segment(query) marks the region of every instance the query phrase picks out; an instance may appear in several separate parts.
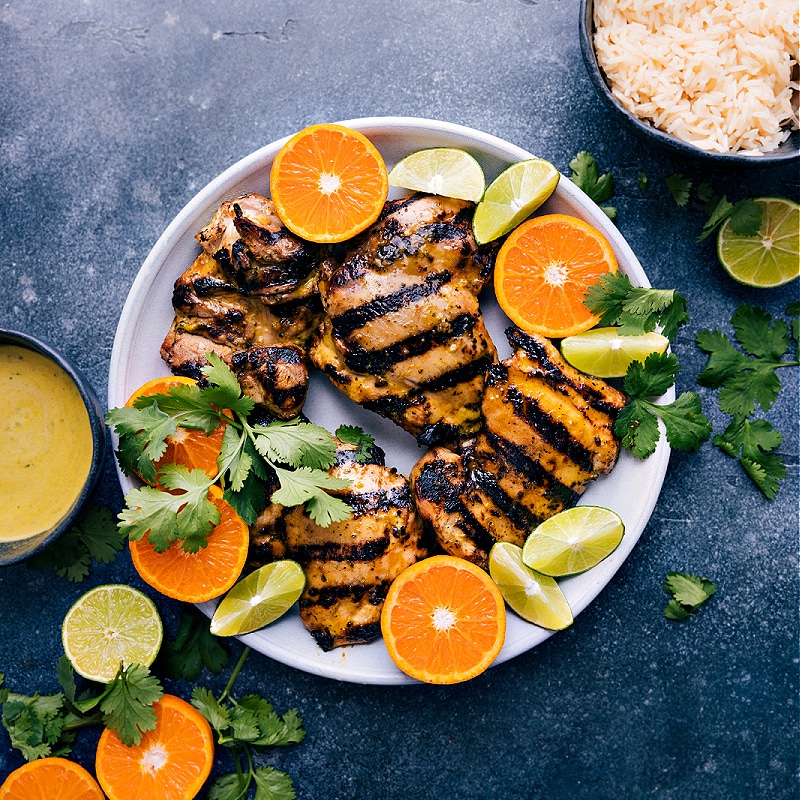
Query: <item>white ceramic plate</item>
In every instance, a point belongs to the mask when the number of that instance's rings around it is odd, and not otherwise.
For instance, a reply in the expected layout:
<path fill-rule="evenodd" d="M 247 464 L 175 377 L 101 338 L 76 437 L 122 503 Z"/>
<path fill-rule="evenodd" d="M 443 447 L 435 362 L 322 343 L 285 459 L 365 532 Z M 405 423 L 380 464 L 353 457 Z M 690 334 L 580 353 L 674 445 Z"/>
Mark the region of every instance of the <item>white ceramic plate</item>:
<path fill-rule="evenodd" d="M 200 250 L 194 237 L 223 201 L 251 191 L 268 195 L 270 165 L 287 138 L 265 146 L 232 166 L 197 194 L 176 217 L 153 247 L 133 284 L 118 324 L 110 365 L 108 408 L 121 407 L 134 390 L 151 378 L 169 374 L 158 353 L 173 316 L 171 301 L 174 280 L 190 265 Z M 626 531 L 620 547 L 610 557 L 586 574 L 563 580 L 561 585 L 576 616 L 602 591 L 630 553 L 646 525 L 658 498 L 669 460 L 669 449 L 663 438 L 654 455 L 640 462 L 624 452 L 613 472 L 592 484 L 580 502 L 610 507 L 622 516 Z M 369 684 L 413 684 L 391 661 L 382 641 L 323 652 L 302 625 L 296 608 L 281 620 L 258 632 L 242 637 L 242 642 L 273 659 L 305 671 L 344 681 Z M 414 118 L 381 117 L 351 120 L 341 123 L 365 133 L 382 153 L 388 168 L 410 152 L 424 147 L 449 146 L 466 149 L 480 161 L 489 182 L 508 164 L 534 155 L 491 135 L 450 123 Z M 311 420 L 332 430 L 342 423 L 356 424 L 373 434 L 386 453 L 387 464 L 406 474 L 423 452 L 412 437 L 391 423 L 359 408 L 331 386 L 323 376 L 313 374 L 305 411 Z M 564 177 L 541 213 L 561 212 L 579 216 L 602 231 L 612 244 L 622 269 L 634 284 L 649 286 L 645 273 L 629 246 L 603 212 L 569 180 Z M 536 646 L 553 633 L 525 622 L 509 611 L 506 641 L 496 663 L 503 662 Z M 503 332 L 509 323 L 489 292 L 482 302 L 487 325 L 502 359 L 511 354 Z M 120 473 L 121 488 L 127 493 L 136 484 Z M 215 605 L 211 602 L 200 607 L 210 616 Z M 672 392 L 662 398 L 666 403 L 675 398 Z"/>

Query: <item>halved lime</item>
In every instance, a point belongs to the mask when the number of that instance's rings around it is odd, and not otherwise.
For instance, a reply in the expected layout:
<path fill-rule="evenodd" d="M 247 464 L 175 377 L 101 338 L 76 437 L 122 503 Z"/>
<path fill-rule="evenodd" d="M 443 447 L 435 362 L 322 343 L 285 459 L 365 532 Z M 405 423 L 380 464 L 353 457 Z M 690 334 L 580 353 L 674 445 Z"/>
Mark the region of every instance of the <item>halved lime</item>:
<path fill-rule="evenodd" d="M 753 201 L 762 209 L 762 220 L 758 233 L 754 236 L 744 236 L 733 232 L 730 218 L 726 219 L 720 228 L 717 240 L 717 251 L 719 260 L 730 276 L 738 282 L 755 288 L 769 288 L 785 284 L 800 276 L 800 204 L 785 198 L 775 197 L 759 197 Z"/>
<path fill-rule="evenodd" d="M 280 560 L 263 566 L 248 575 L 233 586 L 218 605 L 210 623 L 211 633 L 220 636 L 238 636 L 257 630 L 276 620 L 289 610 L 299 598 L 305 586 L 306 578 L 300 563 L 290 560 Z"/>
<path fill-rule="evenodd" d="M 573 615 L 565 596 L 555 580 L 529 568 L 522 562 L 522 549 L 513 543 L 505 542 L 496 542 L 489 553 L 489 571 L 508 605 L 523 619 L 550 630 L 562 630 L 573 623 Z"/>
<path fill-rule="evenodd" d="M 624 532 L 623 520 L 612 510 L 596 506 L 585 505 L 572 507 L 553 516 L 538 525 L 528 537 L 522 550 L 522 562 L 531 568 L 548 576 L 559 577 L 581 573 L 595 566 L 612 553 L 620 545 Z"/>
<path fill-rule="evenodd" d="M 104 683 L 110 682 L 117 674 L 121 664 L 126 667 L 132 664 L 148 666 L 155 660 L 163 639 L 162 621 L 152 600 L 138 590 L 128 585 L 113 584 L 99 586 L 87 592 L 74 603 L 62 622 L 62 639 L 65 652 L 76 672 L 87 679 Z"/>
<path fill-rule="evenodd" d="M 405 157 L 393 167 L 388 176 L 390 185 L 421 192 L 476 202 L 480 200 L 484 193 L 485 181 L 483 170 L 475 158 L 467 152 L 457 148 L 440 147 L 418 150 Z"/>
<path fill-rule="evenodd" d="M 644 362 L 649 354 L 665 352 L 669 345 L 669 340 L 659 333 L 651 332 L 638 335 L 620 335 L 619 328 L 611 327 L 591 329 L 583 333 L 564 338 L 561 343 L 561 353 L 572 366 L 585 373 L 603 378 L 624 377 L 632 361 Z"/>
<path fill-rule="evenodd" d="M 473 219 L 473 230 L 477 243 L 482 244 L 494 240 L 508 233 L 528 217 L 548 199 L 558 184 L 560 174 L 553 164 L 541 158 L 532 158 L 512 164 L 490 183 L 476 208 Z"/>

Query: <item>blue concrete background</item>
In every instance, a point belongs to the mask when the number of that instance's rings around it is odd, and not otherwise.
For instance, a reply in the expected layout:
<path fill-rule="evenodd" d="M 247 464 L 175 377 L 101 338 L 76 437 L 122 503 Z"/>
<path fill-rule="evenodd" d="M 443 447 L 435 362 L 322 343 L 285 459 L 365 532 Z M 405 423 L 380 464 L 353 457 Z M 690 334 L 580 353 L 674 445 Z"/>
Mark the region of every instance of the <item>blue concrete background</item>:
<path fill-rule="evenodd" d="M 576 152 L 586 149 L 615 177 L 619 226 L 656 287 L 678 289 L 689 301 L 690 320 L 673 347 L 682 364 L 677 389 L 699 391 L 717 433 L 727 424 L 711 393 L 695 384 L 706 358 L 693 342 L 698 329 L 713 327 L 731 334 L 730 316 L 741 302 L 757 303 L 777 317 L 798 294 L 798 283 L 770 291 L 749 290 L 732 282 L 717 263 L 712 240 L 696 243 L 705 218 L 699 205 L 678 209 L 663 184 L 677 170 L 733 199 L 774 193 L 798 199 L 798 168 L 714 169 L 657 151 L 622 129 L 594 93 L 579 56 L 577 0 L 370 0 L 279 0 L 237 3 L 122 0 L 7 0 L 0 9 L 0 325 L 38 335 L 72 359 L 105 398 L 110 353 L 118 316 L 137 271 L 157 238 L 183 205 L 214 176 L 256 148 L 314 122 L 385 114 L 436 118 L 485 130 L 549 159 L 564 173 Z M 636 549 L 615 578 L 569 630 L 463 686 L 365 687 L 316 678 L 252 653 L 237 683 L 238 692 L 260 691 L 281 713 L 296 706 L 308 731 L 306 742 L 258 757 L 292 775 L 299 798 L 409 800 L 494 798 L 563 800 L 796 798 L 798 769 L 798 504 L 797 371 L 784 369 L 782 396 L 767 416 L 783 433 L 788 475 L 776 500 L 764 500 L 738 464 L 707 442 L 698 453 L 673 455 L 661 499 Z M 82 585 L 19 565 L 0 569 L 0 669 L 16 692 L 55 692 L 61 620 L 72 602 L 91 585 L 122 580 L 142 587 L 125 554 L 112 564 L 95 567 Z M 664 619 L 662 581 L 672 569 L 699 573 L 719 582 L 719 591 L 694 618 L 680 625 Z M 94 501 L 117 512 L 123 501 L 110 458 Z M 23 762 L 0 730 L 0 779 Z M 81 736 L 73 756 L 91 769 L 96 732 Z M 179 605 L 157 599 L 169 633 L 174 634 Z M 201 677 L 201 683 L 220 689 L 228 673 Z M 192 687 L 178 683 L 168 688 L 187 697 Z M 638 171 L 650 177 L 649 190 L 639 188 Z M 218 769 L 232 768 L 222 753 Z"/>

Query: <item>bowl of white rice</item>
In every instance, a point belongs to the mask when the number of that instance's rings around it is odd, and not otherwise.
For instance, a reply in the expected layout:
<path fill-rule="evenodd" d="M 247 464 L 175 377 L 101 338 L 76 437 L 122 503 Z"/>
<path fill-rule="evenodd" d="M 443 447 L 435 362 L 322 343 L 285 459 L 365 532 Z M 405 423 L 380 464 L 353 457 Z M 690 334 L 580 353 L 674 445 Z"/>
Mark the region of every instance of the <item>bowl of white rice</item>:
<path fill-rule="evenodd" d="M 580 31 L 583 57 L 591 79 L 601 96 L 636 132 L 679 153 L 731 164 L 774 165 L 800 159 L 800 132 L 798 124 L 800 11 L 795 0 L 588 0 L 581 0 Z"/>

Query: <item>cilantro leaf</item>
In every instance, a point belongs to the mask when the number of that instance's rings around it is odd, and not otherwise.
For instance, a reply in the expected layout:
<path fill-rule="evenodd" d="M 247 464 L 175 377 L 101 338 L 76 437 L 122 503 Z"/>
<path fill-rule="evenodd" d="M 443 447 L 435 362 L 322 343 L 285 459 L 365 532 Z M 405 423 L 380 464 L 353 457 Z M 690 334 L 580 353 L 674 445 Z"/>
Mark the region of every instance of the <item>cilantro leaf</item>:
<path fill-rule="evenodd" d="M 726 219 L 730 218 L 733 231 L 739 235 L 748 236 L 755 236 L 760 229 L 763 213 L 760 207 L 750 198 L 746 198 L 733 204 L 728 201 L 726 196 L 720 197 L 709 197 L 706 203 L 706 211 L 708 218 L 697 241 L 701 242 L 710 236 Z"/>
<path fill-rule="evenodd" d="M 347 488 L 351 482 L 346 479 L 336 478 L 323 471 L 306 467 L 301 467 L 292 471 L 281 468 L 275 469 L 279 482 L 279 487 L 272 495 L 272 502 L 287 506 L 305 505 L 311 519 L 321 526 L 326 527 L 333 522 L 342 521 L 352 515 L 352 509 L 342 500 L 329 495 L 326 491 Z"/>
<path fill-rule="evenodd" d="M 289 465 L 293 467 L 308 467 L 314 469 L 327 469 L 335 463 L 335 443 L 328 432 L 315 424 L 294 420 L 290 421 L 276 421 L 267 426 L 257 425 L 252 428 L 255 435 L 254 443 L 257 450 L 268 460 Z"/>
<path fill-rule="evenodd" d="M 64 698 L 63 694 L 24 696 L 10 692 L 3 704 L 2 723 L 9 735 L 12 747 L 20 751 L 27 761 L 56 754 L 54 748 L 58 747 L 65 722 L 63 711 Z"/>
<path fill-rule="evenodd" d="M 359 426 L 341 425 L 335 430 L 335 435 L 342 443 L 354 445 L 356 448 L 354 455 L 355 460 L 360 463 L 366 463 L 372 456 L 375 445 L 374 437 L 364 432 Z"/>
<path fill-rule="evenodd" d="M 104 695 L 100 704 L 104 724 L 116 733 L 123 743 L 129 746 L 139 744 L 143 734 L 155 728 L 157 723 L 156 712 L 152 705 L 163 697 L 163 690 L 158 679 L 151 675 L 148 668 L 137 664 L 132 664 L 125 668 L 121 668 Z"/>
<path fill-rule="evenodd" d="M 664 583 L 664 591 L 673 596 L 665 608 L 664 613 L 667 618 L 675 620 L 683 620 L 694 614 L 702 603 L 703 603 L 717 591 L 717 585 L 709 579 L 682 572 L 671 572 L 666 577 Z"/>
<path fill-rule="evenodd" d="M 124 545 L 124 541 L 108 509 L 93 505 L 86 513 L 82 520 L 75 524 L 61 537 L 54 543 L 41 552 L 33 556 L 28 562 L 29 568 L 36 569 L 51 566 L 57 575 L 73 582 L 81 582 L 88 574 L 92 560 L 104 563 L 111 563 Z"/>
<path fill-rule="evenodd" d="M 593 156 L 586 151 L 581 151 L 569 163 L 572 181 L 600 206 L 601 210 L 612 220 L 616 218 L 616 208 L 600 205 L 610 199 L 614 192 L 614 182 L 611 173 L 600 175 L 597 163 Z"/>
<path fill-rule="evenodd" d="M 211 352 L 206 356 L 208 364 L 202 367 L 201 372 L 211 385 L 202 389 L 202 393 L 208 400 L 219 408 L 226 408 L 241 417 L 246 417 L 255 406 L 254 400 L 243 394 L 241 387 L 235 375 L 216 353 Z"/>
<path fill-rule="evenodd" d="M 210 633 L 208 620 L 198 613 L 183 611 L 180 618 L 178 630 L 174 640 L 165 640 L 159 653 L 159 663 L 170 678 L 194 681 L 198 679 L 204 667 L 213 673 L 219 673 L 227 665 L 230 655 L 218 638 Z"/>
<path fill-rule="evenodd" d="M 257 787 L 254 800 L 295 800 L 296 796 L 291 779 L 288 775 L 270 766 L 258 766 L 253 773 L 253 779 Z"/>
<path fill-rule="evenodd" d="M 692 181 L 684 176 L 682 173 L 674 173 L 666 178 L 665 182 L 677 206 L 682 207 L 686 206 L 689 200 Z"/>
<path fill-rule="evenodd" d="M 728 455 L 738 459 L 744 469 L 767 499 L 773 499 L 779 490 L 780 482 L 786 475 L 786 467 L 779 455 L 771 452 L 783 442 L 783 435 L 764 419 L 733 419 L 722 434 L 718 434 L 712 441 Z"/>
<path fill-rule="evenodd" d="M 643 192 L 649 189 L 650 183 L 649 178 L 642 170 L 637 173 L 637 179 L 639 187 Z"/>

